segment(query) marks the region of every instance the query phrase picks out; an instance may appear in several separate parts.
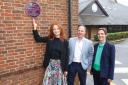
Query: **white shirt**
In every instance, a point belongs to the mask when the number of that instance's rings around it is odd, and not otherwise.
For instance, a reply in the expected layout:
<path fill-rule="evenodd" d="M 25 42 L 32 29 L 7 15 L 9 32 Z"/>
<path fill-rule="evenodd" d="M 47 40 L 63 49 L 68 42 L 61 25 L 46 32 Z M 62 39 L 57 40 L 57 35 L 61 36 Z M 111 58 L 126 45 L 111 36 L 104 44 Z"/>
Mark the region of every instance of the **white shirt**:
<path fill-rule="evenodd" d="M 81 62 L 82 51 L 83 43 L 83 39 L 79 40 L 78 38 L 76 41 L 75 48 L 74 56 L 73 61 L 74 62 Z"/>

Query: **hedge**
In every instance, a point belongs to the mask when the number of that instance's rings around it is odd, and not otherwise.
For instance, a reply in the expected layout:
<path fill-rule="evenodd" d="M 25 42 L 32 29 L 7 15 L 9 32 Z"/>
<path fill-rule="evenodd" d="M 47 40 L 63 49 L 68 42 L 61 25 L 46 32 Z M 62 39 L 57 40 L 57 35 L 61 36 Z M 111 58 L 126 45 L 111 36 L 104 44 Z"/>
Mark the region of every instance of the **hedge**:
<path fill-rule="evenodd" d="M 118 32 L 112 33 L 108 33 L 107 38 L 107 40 L 115 40 L 124 38 L 128 38 L 128 31 L 124 32 Z M 94 35 L 94 41 L 98 41 L 98 39 L 97 35 Z"/>

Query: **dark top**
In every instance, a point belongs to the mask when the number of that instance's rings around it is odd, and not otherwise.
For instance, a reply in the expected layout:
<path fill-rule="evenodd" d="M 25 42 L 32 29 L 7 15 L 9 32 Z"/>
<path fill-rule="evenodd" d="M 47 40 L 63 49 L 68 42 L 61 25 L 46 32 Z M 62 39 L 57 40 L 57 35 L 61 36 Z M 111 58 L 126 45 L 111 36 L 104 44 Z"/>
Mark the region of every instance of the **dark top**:
<path fill-rule="evenodd" d="M 52 39 L 47 38 L 49 37 L 43 37 L 39 36 L 38 31 L 37 30 L 33 30 L 34 40 L 35 38 L 36 42 L 41 43 L 41 42 L 46 43 L 46 49 L 43 62 L 43 67 L 46 68 L 48 66 L 50 59 L 60 59 L 61 63 L 62 71 L 64 71 L 62 72 L 67 71 L 68 63 L 68 41 L 66 40 L 62 41 L 58 38 Z"/>
<path fill-rule="evenodd" d="M 60 58 L 61 54 L 61 43 L 62 43 L 60 39 L 59 38 L 55 38 L 52 42 L 53 46 L 52 44 L 51 54 L 50 55 L 52 59 L 62 59 Z"/>
<path fill-rule="evenodd" d="M 114 80 L 113 79 L 114 75 L 115 61 L 115 46 L 113 44 L 106 42 L 103 49 L 101 56 L 100 67 L 100 77 L 110 79 Z M 93 66 L 94 64 L 96 54 L 99 43 L 98 43 L 94 45 L 94 54 L 93 58 L 92 65 Z M 95 72 L 93 68 L 93 67 L 92 66 L 91 70 L 92 73 L 95 74 Z"/>

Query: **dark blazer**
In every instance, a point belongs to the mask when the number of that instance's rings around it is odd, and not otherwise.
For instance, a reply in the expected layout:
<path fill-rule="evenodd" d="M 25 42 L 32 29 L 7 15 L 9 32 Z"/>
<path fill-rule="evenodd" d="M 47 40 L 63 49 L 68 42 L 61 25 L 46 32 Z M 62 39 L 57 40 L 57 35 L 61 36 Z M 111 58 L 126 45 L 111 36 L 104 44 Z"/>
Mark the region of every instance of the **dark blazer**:
<path fill-rule="evenodd" d="M 107 42 L 106 42 L 103 49 L 101 56 L 101 63 L 100 61 L 101 65 L 100 68 L 101 68 L 100 72 L 100 76 L 103 78 L 112 79 L 113 80 L 114 73 L 115 61 L 115 46 Z M 93 74 L 94 70 L 93 67 L 96 54 L 97 50 L 99 44 L 98 43 L 94 45 L 94 55 L 92 63 L 92 69 L 91 70 Z"/>
<path fill-rule="evenodd" d="M 40 37 L 37 30 L 33 30 L 34 37 L 36 41 L 37 42 L 41 43 L 40 42 L 46 43 L 46 49 L 44 57 L 43 66 L 45 69 L 48 65 L 50 60 L 50 56 L 49 55 L 51 52 L 51 48 L 53 44 L 52 43 L 53 40 L 48 38 L 49 37 Z M 67 71 L 68 63 L 68 44 L 67 40 L 64 40 L 63 42 L 62 40 L 61 49 L 62 47 L 61 52 L 61 57 L 60 55 L 61 59 L 60 58 L 61 61 L 61 65 L 63 73 L 65 71 Z"/>

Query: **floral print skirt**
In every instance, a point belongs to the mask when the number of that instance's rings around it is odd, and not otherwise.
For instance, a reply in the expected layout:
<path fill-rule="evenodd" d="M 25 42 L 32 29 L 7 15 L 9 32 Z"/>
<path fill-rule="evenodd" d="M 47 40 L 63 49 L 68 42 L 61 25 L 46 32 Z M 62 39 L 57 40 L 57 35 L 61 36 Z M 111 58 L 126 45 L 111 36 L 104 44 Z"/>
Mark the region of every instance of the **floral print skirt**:
<path fill-rule="evenodd" d="M 57 60 L 51 59 L 49 64 L 47 68 L 46 69 L 43 81 L 43 84 L 41 85 L 67 85 L 66 79 L 63 74 L 61 67 L 60 60 Z"/>

